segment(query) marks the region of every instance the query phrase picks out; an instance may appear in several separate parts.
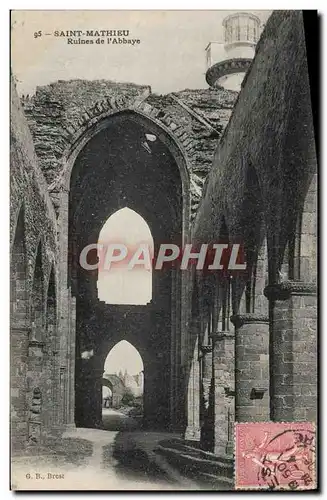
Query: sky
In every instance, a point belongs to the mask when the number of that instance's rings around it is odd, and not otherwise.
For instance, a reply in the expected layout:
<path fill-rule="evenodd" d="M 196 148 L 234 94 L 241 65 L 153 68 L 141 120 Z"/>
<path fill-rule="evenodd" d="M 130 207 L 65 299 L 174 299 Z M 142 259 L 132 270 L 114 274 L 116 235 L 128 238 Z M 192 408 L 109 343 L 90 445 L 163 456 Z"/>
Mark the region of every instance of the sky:
<path fill-rule="evenodd" d="M 152 298 L 152 273 L 151 269 L 146 269 L 146 261 L 143 252 L 137 253 L 141 243 L 148 249 L 148 262 L 151 266 L 151 258 L 153 254 L 153 240 L 150 229 L 145 220 L 138 213 L 126 207 L 114 213 L 106 222 L 100 232 L 98 243 L 103 249 L 100 260 L 97 285 L 98 291 L 98 299 L 109 304 L 125 304 L 146 305 Z M 107 252 L 112 255 L 109 249 L 109 245 L 117 245 L 115 244 L 124 245 L 128 252 L 126 258 L 118 263 L 108 261 L 107 256 Z M 128 269 L 128 263 L 133 261 L 144 260 L 144 265 L 136 266 L 132 266 L 132 269 Z"/>
<path fill-rule="evenodd" d="M 107 373 L 111 374 L 116 373 L 118 374 L 120 370 L 124 373 L 126 368 L 128 374 L 133 375 L 140 373 L 143 369 L 143 362 L 141 357 L 137 350 L 127 341 L 123 340 L 115 345 L 111 350 L 108 355 L 105 362 L 104 368 Z"/>
<path fill-rule="evenodd" d="M 151 300 L 152 296 L 152 272 L 146 270 L 143 266 L 140 269 L 126 270 L 127 260 L 122 267 L 115 267 L 103 273 L 99 272 L 98 279 L 98 295 L 99 299 L 110 304 L 145 304 Z M 112 214 L 106 222 L 100 232 L 98 244 L 103 244 L 104 248 L 111 243 L 124 243 L 128 249 L 140 242 L 146 242 L 153 250 L 153 240 L 149 227 L 144 219 L 134 211 L 126 207 Z M 130 375 L 136 374 L 143 370 L 143 363 L 139 353 L 129 342 L 123 340 L 117 344 L 109 353 L 105 363 L 105 371 L 109 373 L 117 373 L 126 369 Z M 124 332 L 121 332 L 122 338 L 124 337 Z M 128 255 L 128 260 L 132 257 Z"/>
<path fill-rule="evenodd" d="M 222 41 L 223 32 L 222 20 L 233 11 L 76 11 L 12 11 L 11 63 L 13 72 L 18 82 L 17 87 L 20 94 L 33 94 L 36 86 L 48 84 L 57 80 L 82 79 L 101 79 L 150 85 L 153 92 L 162 94 L 187 88 L 208 88 L 205 79 L 205 49 L 210 41 Z M 129 39 L 140 40 L 140 44 L 118 44 L 68 45 L 67 38 L 54 36 L 54 31 L 77 30 L 129 30 Z M 252 11 L 265 23 L 271 11 Z"/>

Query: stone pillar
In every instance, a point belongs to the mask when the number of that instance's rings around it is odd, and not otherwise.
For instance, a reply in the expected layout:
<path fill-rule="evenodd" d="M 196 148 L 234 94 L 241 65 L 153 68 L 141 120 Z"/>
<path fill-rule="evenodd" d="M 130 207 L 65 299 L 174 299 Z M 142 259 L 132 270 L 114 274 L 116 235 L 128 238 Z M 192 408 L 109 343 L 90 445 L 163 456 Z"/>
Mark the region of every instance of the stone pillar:
<path fill-rule="evenodd" d="M 52 415 L 53 425 L 54 429 L 59 429 L 62 423 L 61 419 L 60 410 L 60 374 L 59 355 L 59 351 L 55 342 L 53 353 L 53 365 L 52 369 L 53 385 L 53 396 Z"/>
<path fill-rule="evenodd" d="M 269 300 L 272 329 L 271 338 L 270 362 L 271 368 L 271 420 L 276 421 L 315 421 L 317 414 L 317 310 L 316 284 L 291 281 L 286 281 L 280 284 L 270 285 L 265 289 L 265 295 Z"/>
<path fill-rule="evenodd" d="M 144 427 L 148 429 L 160 429 L 164 425 L 163 421 L 165 419 L 160 408 L 160 399 L 159 394 L 162 382 L 159 375 L 162 370 L 162 366 L 160 362 L 160 358 L 156 357 L 155 353 L 151 352 L 151 358 L 147 362 L 144 368 Z"/>
<path fill-rule="evenodd" d="M 215 413 L 215 437 L 214 450 L 215 454 L 222 456 L 233 454 L 234 429 L 235 409 L 235 390 L 234 375 L 235 371 L 234 350 L 235 337 L 234 332 L 226 331 L 219 331 L 213 334 L 212 333 L 213 349 L 214 377 L 215 391 L 214 399 Z"/>
<path fill-rule="evenodd" d="M 184 407 L 183 375 L 181 367 L 182 365 L 182 359 L 185 339 L 182 339 L 183 332 L 182 327 L 184 328 L 182 318 L 182 308 L 185 307 L 182 297 L 182 276 L 183 272 L 176 270 L 175 275 L 175 298 L 176 302 L 175 307 L 175 322 L 174 333 L 176 337 L 175 346 L 175 391 L 174 404 L 175 408 L 173 425 L 172 430 L 180 433 L 183 431 L 185 422 Z"/>
<path fill-rule="evenodd" d="M 212 392 L 213 386 L 212 345 L 202 345 L 199 352 L 200 362 L 202 364 L 201 377 L 201 414 L 202 418 L 200 422 L 201 426 L 201 446 L 208 451 L 213 451 L 214 441 L 214 414 Z"/>
<path fill-rule="evenodd" d="M 54 386 L 53 373 L 53 356 L 51 346 L 51 342 L 50 338 L 51 336 L 50 327 L 49 327 L 47 336 L 43 352 L 43 361 L 42 380 L 41 384 L 42 392 L 42 423 L 44 430 L 47 434 L 51 434 L 54 423 L 53 417 L 54 397 L 53 384 Z"/>
<path fill-rule="evenodd" d="M 81 390 L 78 395 L 79 399 L 80 412 L 78 426 L 89 428 L 102 428 L 102 385 L 103 369 L 95 367 L 91 360 L 82 360 L 83 363 L 80 375 L 80 384 Z"/>
<path fill-rule="evenodd" d="M 190 362 L 190 368 L 187 380 L 187 425 L 185 433 L 185 439 L 188 440 L 200 441 L 200 411 L 199 413 L 200 405 L 200 369 L 198 353 L 198 341 L 196 341 L 192 358 Z"/>
<path fill-rule="evenodd" d="M 178 289 L 179 313 L 180 318 L 179 323 L 180 334 L 179 357 L 180 361 L 179 374 L 178 397 L 178 407 L 179 405 L 178 418 L 180 427 L 179 432 L 183 433 L 188 426 L 188 385 L 189 369 L 190 349 L 193 353 L 192 344 L 192 271 L 192 265 L 189 268 L 183 271 L 177 273 L 179 277 L 178 282 Z M 183 245 L 188 242 L 187 231 L 186 227 L 190 224 L 187 215 L 185 221 L 187 226 L 184 226 Z M 184 203 L 184 211 L 189 202 Z"/>
<path fill-rule="evenodd" d="M 69 288 L 69 293 L 68 295 L 70 304 L 69 313 L 69 335 L 70 341 L 67 346 L 67 422 L 66 422 L 69 427 L 75 427 L 75 358 L 76 354 L 75 350 L 76 342 L 76 298 L 71 295 L 71 291 Z"/>
<path fill-rule="evenodd" d="M 94 426 L 97 428 L 103 428 L 102 413 L 102 380 L 104 371 L 103 368 L 95 368 L 94 371 L 93 383 L 94 391 Z"/>
<path fill-rule="evenodd" d="M 27 391 L 27 382 L 26 378 L 28 358 L 28 338 L 30 334 L 30 328 L 25 326 L 15 325 L 11 324 L 10 366 L 11 402 L 11 438 L 13 450 L 25 448 L 27 436 L 27 407 L 26 403 Z"/>
<path fill-rule="evenodd" d="M 246 313 L 241 315 L 235 315 L 230 318 L 235 327 L 235 419 L 237 422 L 260 421 L 269 421 L 270 417 L 269 398 L 269 321 L 267 316 L 250 313 Z"/>
<path fill-rule="evenodd" d="M 28 346 L 28 361 L 27 384 L 27 405 L 29 410 L 28 419 L 28 444 L 41 444 L 43 435 L 42 420 L 42 412 L 43 400 L 45 396 L 44 391 L 42 394 L 42 375 L 44 350 L 44 343 L 38 340 L 36 340 L 32 330 L 32 337 L 29 341 Z"/>
<path fill-rule="evenodd" d="M 179 333 L 177 326 L 178 309 L 177 305 L 179 302 L 177 299 L 177 283 L 176 270 L 172 268 L 172 273 L 171 304 L 172 304 L 171 311 L 171 334 L 170 357 L 170 367 L 171 365 L 170 375 L 170 426 L 172 430 L 175 428 L 177 419 L 177 407 L 178 403 L 177 392 L 178 387 L 177 384 L 178 380 L 177 369 L 178 365 L 177 361 L 178 357 L 178 346 L 177 337 Z"/>
<path fill-rule="evenodd" d="M 74 425 L 74 411 L 72 411 L 72 405 L 74 405 L 75 391 L 75 357 L 72 363 L 72 356 L 75 356 L 75 340 L 76 334 L 75 328 L 71 328 L 71 289 L 67 287 L 68 279 L 68 246 L 69 238 L 68 234 L 69 206 L 69 187 L 61 187 L 57 202 L 60 208 L 58 217 L 59 249 L 58 269 L 59 275 L 59 283 L 57 299 L 58 311 L 58 348 L 59 352 L 58 356 L 59 372 L 59 393 L 60 419 L 62 423 L 70 427 Z M 62 397 L 66 398 L 63 401 Z"/>
<path fill-rule="evenodd" d="M 66 396 L 66 367 L 64 366 L 60 366 L 59 375 L 59 393 L 60 415 L 60 420 L 62 424 L 66 424 L 67 422 L 67 417 Z"/>
<path fill-rule="evenodd" d="M 200 353 L 202 361 L 203 371 L 202 369 L 202 374 L 203 394 L 206 408 L 208 408 L 209 400 L 210 386 L 213 372 L 212 367 L 212 345 L 202 345 L 200 349 Z"/>

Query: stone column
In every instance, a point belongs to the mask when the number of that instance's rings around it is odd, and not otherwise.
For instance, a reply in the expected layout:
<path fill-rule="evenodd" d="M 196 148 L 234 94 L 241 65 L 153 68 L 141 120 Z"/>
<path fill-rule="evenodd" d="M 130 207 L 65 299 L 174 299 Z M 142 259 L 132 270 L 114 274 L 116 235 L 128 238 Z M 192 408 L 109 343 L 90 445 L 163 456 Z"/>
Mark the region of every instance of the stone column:
<path fill-rule="evenodd" d="M 42 440 L 44 430 L 42 424 L 42 413 L 43 401 L 45 397 L 44 391 L 42 394 L 42 375 L 44 350 L 44 343 L 38 340 L 36 340 L 32 330 L 32 337 L 29 341 L 28 346 L 28 361 L 27 384 L 27 403 L 29 411 L 28 418 L 28 444 L 39 444 Z"/>
<path fill-rule="evenodd" d="M 179 333 L 177 326 L 178 309 L 177 305 L 179 301 L 177 299 L 177 281 L 176 270 L 172 268 L 172 276 L 171 280 L 172 284 L 171 291 L 171 301 L 172 305 L 171 310 L 171 334 L 170 357 L 170 393 L 169 397 L 170 401 L 170 427 L 173 431 L 175 427 L 177 419 L 177 407 L 178 403 L 177 390 L 178 377 L 177 373 L 178 365 L 177 361 L 179 356 L 178 355 L 178 344 L 177 337 Z"/>
<path fill-rule="evenodd" d="M 94 371 L 93 385 L 94 389 L 94 424 L 96 428 L 103 428 L 102 413 L 102 380 L 104 371 L 103 368 L 95 368 Z"/>
<path fill-rule="evenodd" d="M 269 398 L 269 321 L 267 316 L 250 313 L 246 313 L 241 315 L 235 315 L 230 318 L 235 327 L 235 419 L 237 422 L 260 421 L 269 421 L 270 417 Z"/>
<path fill-rule="evenodd" d="M 162 381 L 160 374 L 163 368 L 162 366 L 161 359 L 152 352 L 151 357 L 147 362 L 144 368 L 144 427 L 148 429 L 161 429 L 167 419 L 162 411 L 160 399 L 160 390 L 162 393 Z M 168 417 L 167 413 L 166 417 Z"/>
<path fill-rule="evenodd" d="M 60 366 L 59 373 L 59 393 L 60 415 L 60 420 L 62 424 L 66 424 L 67 422 L 67 417 L 66 396 L 66 391 L 67 387 L 66 378 L 66 367 L 64 366 Z"/>
<path fill-rule="evenodd" d="M 202 390 L 202 402 L 201 400 L 203 422 L 201 422 L 201 444 L 204 449 L 211 451 L 213 451 L 214 441 L 214 414 L 212 392 L 213 386 L 212 345 L 202 345 L 200 349 L 200 361 L 202 364 L 201 376 Z"/>
<path fill-rule="evenodd" d="M 177 272 L 178 278 L 178 282 L 177 299 L 179 303 L 178 313 L 179 317 L 178 321 L 179 325 L 179 334 L 180 338 L 179 347 L 179 358 L 180 364 L 178 372 L 179 373 L 178 396 L 178 422 L 179 432 L 183 433 L 188 426 L 188 405 L 187 401 L 188 395 L 188 366 L 190 354 L 189 353 L 192 344 L 191 333 L 192 318 L 191 314 L 192 310 L 192 270 L 190 265 L 188 270 Z M 189 224 L 188 215 L 185 220 L 187 224 Z M 187 243 L 187 238 L 185 238 L 183 244 Z M 184 204 L 184 210 L 185 208 L 187 204 Z M 187 235 L 185 231 L 184 236 Z"/>
<path fill-rule="evenodd" d="M 83 360 L 84 362 L 84 367 L 81 380 L 83 388 L 83 393 L 78 396 L 83 398 L 81 402 L 82 410 L 81 426 L 89 428 L 102 428 L 102 385 L 103 369 L 94 367 L 93 362 Z"/>
<path fill-rule="evenodd" d="M 196 341 L 193 351 L 193 355 L 190 364 L 190 369 L 188 377 L 187 390 L 187 425 L 185 433 L 185 439 L 188 440 L 200 441 L 200 411 L 199 413 L 200 405 L 200 369 L 198 353 L 198 341 Z"/>
<path fill-rule="evenodd" d="M 10 364 L 11 402 L 11 427 L 12 449 L 21 449 L 25 446 L 27 437 L 27 413 L 26 409 L 27 385 L 26 375 L 28 368 L 28 340 L 30 333 L 30 328 L 22 325 L 12 323 L 10 328 L 11 332 Z"/>
<path fill-rule="evenodd" d="M 184 405 L 183 376 L 182 361 L 183 350 L 186 348 L 185 341 L 182 337 L 185 326 L 182 320 L 182 309 L 185 305 L 182 296 L 183 291 L 182 288 L 182 280 L 181 271 L 176 270 L 175 279 L 175 298 L 176 302 L 175 307 L 175 324 L 174 333 L 176 337 L 175 346 L 175 394 L 174 401 L 175 409 L 173 427 L 173 431 L 181 433 L 183 431 L 185 422 Z"/>
<path fill-rule="evenodd" d="M 75 427 L 75 358 L 76 354 L 75 350 L 76 342 L 76 298 L 71 295 L 71 291 L 70 288 L 68 294 L 70 306 L 69 309 L 69 335 L 70 341 L 67 346 L 67 426 L 71 427 Z"/>
<path fill-rule="evenodd" d="M 317 309 L 316 284 L 292 281 L 286 281 L 280 284 L 270 285 L 265 289 L 265 295 L 269 299 L 272 328 L 270 357 L 271 373 L 271 419 L 275 421 L 315 421 L 317 414 Z"/>
<path fill-rule="evenodd" d="M 212 345 L 202 345 L 200 349 L 201 354 L 202 358 L 203 368 L 202 377 L 203 389 L 203 393 L 206 406 L 207 408 L 209 403 L 209 398 L 210 386 L 213 372 L 212 367 Z"/>
<path fill-rule="evenodd" d="M 215 389 L 214 403 L 215 409 L 215 438 L 214 453 L 221 456 L 233 454 L 234 429 L 235 409 L 235 391 L 234 374 L 235 370 L 234 353 L 234 349 L 235 337 L 234 332 L 226 331 L 218 331 L 212 335 L 213 347 L 214 379 Z"/>
<path fill-rule="evenodd" d="M 71 306 L 71 292 L 69 287 L 67 287 L 68 279 L 68 244 L 69 238 L 68 234 L 69 204 L 69 188 L 62 187 L 58 196 L 57 202 L 60 208 L 58 217 L 59 247 L 58 272 L 59 272 L 59 283 L 57 299 L 58 311 L 58 334 L 59 338 L 58 347 L 59 352 L 58 357 L 58 362 L 60 366 L 60 378 L 59 382 L 60 388 L 59 393 L 60 399 L 59 403 L 60 407 L 60 417 L 62 422 L 70 427 L 74 425 L 74 416 L 71 410 L 71 404 L 74 404 L 75 390 L 75 357 L 72 363 L 71 356 L 75 355 L 74 351 L 76 331 L 71 328 L 70 320 Z M 62 397 L 65 398 L 63 402 Z"/>
<path fill-rule="evenodd" d="M 60 371 L 59 360 L 59 351 L 56 344 L 54 344 L 54 350 L 52 351 L 53 359 L 52 375 L 53 381 L 53 398 L 52 415 L 53 425 L 54 429 L 59 429 L 62 423 L 60 412 L 60 374 L 59 369 Z"/>

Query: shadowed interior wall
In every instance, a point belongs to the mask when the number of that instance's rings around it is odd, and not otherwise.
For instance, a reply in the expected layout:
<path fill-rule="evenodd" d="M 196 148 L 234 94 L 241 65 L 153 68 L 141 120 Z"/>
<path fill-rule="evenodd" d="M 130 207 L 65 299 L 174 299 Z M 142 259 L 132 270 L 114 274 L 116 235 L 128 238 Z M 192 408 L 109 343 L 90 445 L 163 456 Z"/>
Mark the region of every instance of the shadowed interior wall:
<path fill-rule="evenodd" d="M 161 139 L 162 131 L 153 130 L 150 121 L 140 120 L 134 113 L 122 113 L 111 118 L 106 128 L 90 139 L 77 158 L 71 177 L 70 200 L 70 281 L 73 293 L 76 297 L 76 425 L 91 426 L 101 425 L 101 380 L 104 361 L 111 345 L 123 339 L 128 340 L 138 349 L 144 360 L 144 417 L 146 425 L 167 428 L 170 423 L 170 381 L 171 361 L 170 356 L 171 334 L 171 310 L 172 280 L 171 269 L 153 270 L 153 299 L 148 305 L 140 306 L 109 305 L 98 300 L 96 284 L 97 272 L 84 271 L 79 264 L 79 254 L 86 244 L 96 243 L 101 228 L 110 215 L 127 206 L 142 216 L 150 227 L 156 251 L 160 243 L 171 242 L 180 245 L 182 238 L 182 195 L 181 178 L 177 164 L 165 143 Z M 144 146 L 146 132 L 156 135 L 156 140 L 150 143 L 150 152 Z M 80 359 L 83 351 L 93 351 L 94 356 L 89 359 Z"/>

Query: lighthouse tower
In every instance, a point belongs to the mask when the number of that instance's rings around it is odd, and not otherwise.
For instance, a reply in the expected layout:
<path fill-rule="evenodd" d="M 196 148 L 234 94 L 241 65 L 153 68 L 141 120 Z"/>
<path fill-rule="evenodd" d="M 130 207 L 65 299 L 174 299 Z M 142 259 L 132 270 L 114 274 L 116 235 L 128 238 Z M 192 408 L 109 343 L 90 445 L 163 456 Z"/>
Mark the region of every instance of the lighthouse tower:
<path fill-rule="evenodd" d="M 238 12 L 230 15 L 223 20 L 224 38 L 223 42 L 214 41 L 210 42 L 206 48 L 206 81 L 212 87 L 220 86 L 230 90 L 240 91 L 242 82 L 246 72 L 250 65 L 255 53 L 255 47 L 260 35 L 260 18 L 250 13 Z"/>

